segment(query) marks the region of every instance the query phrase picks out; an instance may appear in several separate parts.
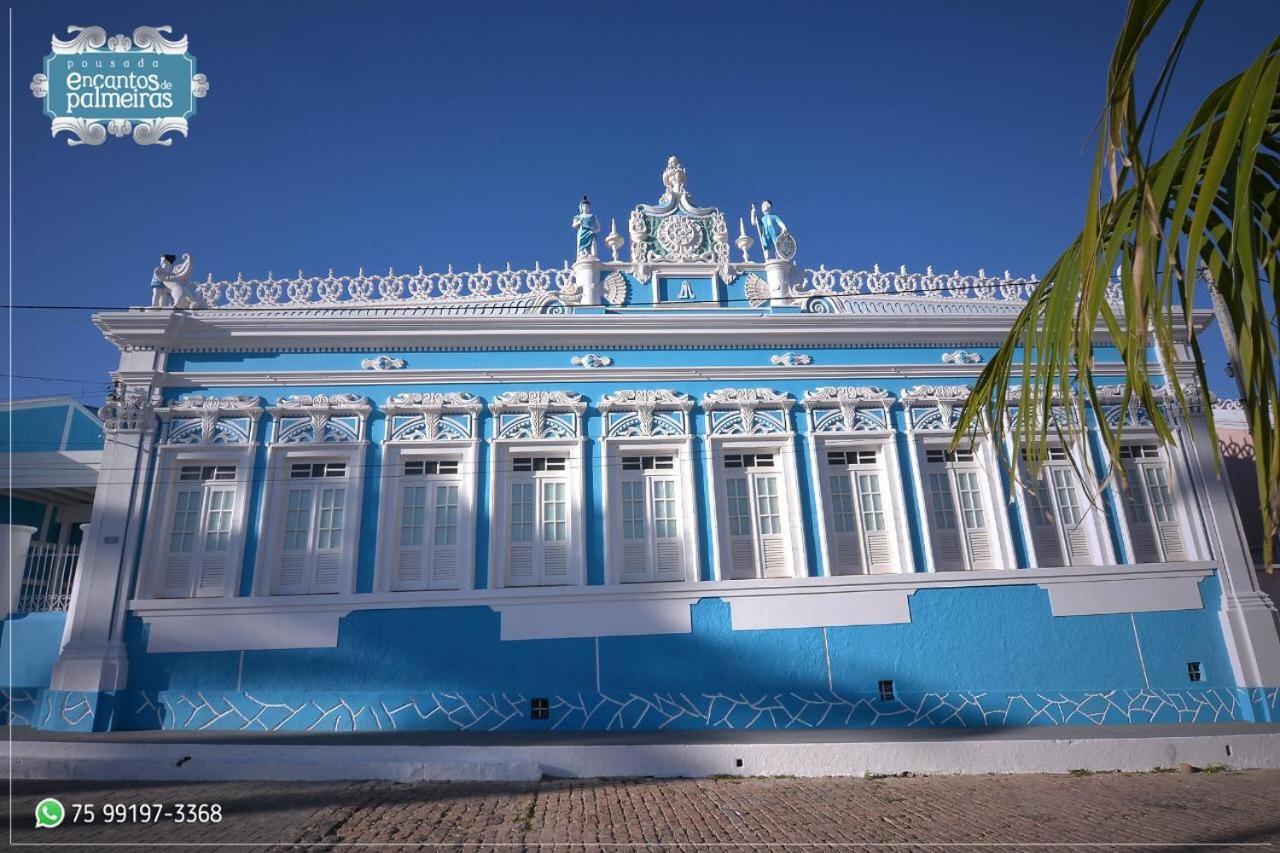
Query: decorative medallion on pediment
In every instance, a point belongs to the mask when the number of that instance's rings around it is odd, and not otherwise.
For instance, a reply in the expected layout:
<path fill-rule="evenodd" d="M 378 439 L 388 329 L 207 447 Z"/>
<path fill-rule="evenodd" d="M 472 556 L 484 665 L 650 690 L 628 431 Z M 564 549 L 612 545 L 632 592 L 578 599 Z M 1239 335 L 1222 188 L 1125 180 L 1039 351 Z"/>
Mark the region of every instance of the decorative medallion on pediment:
<path fill-rule="evenodd" d="M 724 282 L 731 281 L 729 234 L 724 214 L 716 208 L 696 206 L 688 192 L 686 183 L 687 173 L 677 158 L 672 156 L 663 174 L 664 192 L 656 205 L 639 204 L 631 213 L 629 223 L 633 269 L 633 275 L 644 280 L 653 269 L 666 265 L 703 263 L 713 265 Z"/>

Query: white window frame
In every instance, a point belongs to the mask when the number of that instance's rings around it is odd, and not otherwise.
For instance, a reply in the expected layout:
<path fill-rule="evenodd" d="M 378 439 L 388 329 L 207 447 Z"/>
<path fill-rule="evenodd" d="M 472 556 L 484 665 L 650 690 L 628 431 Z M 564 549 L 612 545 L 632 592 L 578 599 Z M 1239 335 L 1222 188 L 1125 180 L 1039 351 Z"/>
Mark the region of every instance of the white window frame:
<path fill-rule="evenodd" d="M 350 594 L 354 591 L 358 560 L 364 485 L 364 462 L 368 441 L 344 442 L 281 444 L 268 445 L 267 484 L 264 496 L 264 521 L 258 545 L 255 575 L 255 595 L 286 597 L 306 595 Z M 277 592 L 285 528 L 288 495 L 292 484 L 301 481 L 290 478 L 291 466 L 296 463 L 316 463 L 320 462 L 341 462 L 346 464 L 346 474 L 341 478 L 323 478 L 333 483 L 342 483 L 345 489 L 342 543 L 338 583 L 335 591 Z M 313 505 L 312 512 L 320 511 Z"/>
<path fill-rule="evenodd" d="M 914 573 L 910 527 L 901 475 L 900 461 L 894 432 L 860 432 L 849 434 L 810 434 L 810 466 L 814 488 L 822 562 L 822 576 L 848 576 L 861 574 Z M 883 508 L 892 551 L 891 559 L 896 568 L 888 572 L 868 572 L 867 567 L 866 543 L 863 535 L 855 497 L 855 520 L 858 525 L 858 543 L 861 572 L 837 572 L 836 540 L 834 502 L 830 487 L 831 471 L 837 467 L 828 464 L 828 452 L 845 452 L 871 449 L 877 453 Z M 839 470 L 848 473 L 848 466 L 840 466 Z"/>
<path fill-rule="evenodd" d="M 989 440 L 978 439 L 970 446 L 963 442 L 958 450 L 972 449 L 982 486 L 983 508 L 991 533 L 991 548 L 994 565 L 992 569 L 979 569 L 975 571 L 1003 571 L 1017 568 L 1003 488 L 998 476 L 1001 464 L 995 457 Z M 929 450 L 947 451 L 954 436 L 950 430 L 942 431 L 920 431 L 911 435 L 911 457 L 916 499 L 916 512 L 920 523 L 926 563 L 929 572 L 952 571 L 939 569 L 933 546 L 933 518 L 927 491 L 929 484 L 926 478 L 929 465 L 926 456 Z M 963 571 L 973 571 L 967 540 L 961 544 Z M 952 483 L 952 492 L 958 525 L 964 525 L 959 515 L 959 497 Z"/>
<path fill-rule="evenodd" d="M 1196 498 L 1192 490 L 1188 473 L 1183 466 L 1184 460 L 1177 447 L 1164 445 L 1154 430 L 1126 427 L 1120 445 L 1153 445 L 1158 449 L 1159 457 L 1137 463 L 1137 467 L 1159 465 L 1164 469 L 1180 534 L 1183 539 L 1185 556 L 1172 562 L 1187 562 L 1203 559 L 1208 550 L 1201 530 L 1192 522 L 1191 509 Z M 1117 478 L 1113 478 L 1111 487 L 1116 514 L 1120 519 L 1120 537 L 1130 564 L 1140 564 L 1133 538 L 1132 526 L 1125 493 Z M 1167 562 L 1163 545 L 1153 529 L 1161 562 Z M 1122 465 L 1133 461 L 1114 457 L 1111 464 Z M 1133 482 L 1131 478 L 1129 488 L 1136 486 L 1145 490 L 1147 484 Z M 1179 447 L 1187 439 L 1179 432 Z"/>
<path fill-rule="evenodd" d="M 788 432 L 765 435 L 708 435 L 706 440 L 710 450 L 706 457 L 706 477 L 712 491 L 711 528 L 714 532 L 714 580 L 734 580 L 726 576 L 727 560 L 730 550 L 730 532 L 724 456 L 741 453 L 771 453 L 778 462 L 777 470 L 782 488 L 779 495 L 784 548 L 790 572 L 778 577 L 799 578 L 808 577 L 803 531 L 805 527 L 801 514 L 794 434 Z M 756 579 L 774 577 L 763 574 L 763 566 L 758 561 Z"/>
<path fill-rule="evenodd" d="M 474 588 L 476 527 L 479 520 L 476 503 L 478 476 L 478 440 L 462 442 L 386 441 L 383 445 L 382 468 L 380 480 L 380 519 L 376 561 L 375 592 L 395 592 L 407 595 L 429 590 L 469 590 Z M 398 589 L 397 578 L 404 479 L 403 470 L 406 461 L 457 461 L 459 473 L 450 476 L 459 485 L 456 572 L 454 583 L 442 583 L 425 576 L 420 589 Z M 431 535 L 429 528 L 423 536 Z"/>
<path fill-rule="evenodd" d="M 1059 443 L 1051 442 L 1047 445 L 1048 454 L 1040 462 L 1039 478 L 1033 483 L 1027 462 L 1017 458 L 1018 481 L 1014 490 L 1019 504 L 1021 529 L 1027 552 L 1028 565 L 1032 568 L 1069 568 L 1113 564 L 1115 560 L 1102 490 L 1081 477 L 1077 467 L 1089 451 L 1082 440 L 1071 451 L 1078 462 L 1065 458 L 1066 449 Z M 1069 532 L 1062 522 L 1058 495 L 1052 480 L 1056 471 L 1068 477 L 1075 490 L 1082 515 L 1078 527 L 1085 535 L 1090 556 L 1082 560 L 1072 556 L 1067 536 Z M 1040 525 L 1033 524 L 1037 498 L 1034 489 L 1046 488 L 1059 552 L 1063 560 L 1059 565 L 1051 566 L 1042 565 L 1037 545 L 1037 529 Z"/>
<path fill-rule="evenodd" d="M 623 457 L 669 455 L 674 457 L 673 475 L 676 482 L 677 515 L 682 552 L 682 572 L 677 582 L 692 582 L 698 580 L 698 532 L 696 494 L 693 487 L 694 477 L 692 438 L 681 439 L 663 438 L 656 439 L 616 438 L 603 438 L 603 506 L 605 551 L 607 555 L 605 582 L 609 584 L 637 584 L 663 582 L 668 579 L 652 576 L 646 580 L 631 580 L 623 577 L 623 551 L 624 545 L 622 485 L 624 474 L 621 468 Z"/>
<path fill-rule="evenodd" d="M 561 586 L 580 586 L 586 583 L 586 522 L 584 501 L 585 487 L 585 441 L 580 438 L 542 439 L 491 439 L 489 498 L 490 535 L 489 588 L 539 588 Z M 517 472 L 512 471 L 513 458 L 525 456 L 564 456 L 567 460 L 563 479 L 567 482 L 566 509 L 567 570 L 564 582 L 526 584 L 512 582 L 509 575 L 508 542 L 509 503 L 508 490 Z M 537 529 L 540 523 L 535 511 L 534 525 Z"/>
<path fill-rule="evenodd" d="M 231 597 L 237 594 L 243 569 L 253 473 L 254 445 L 163 445 L 158 448 L 156 486 L 150 503 L 148 544 L 141 573 L 143 580 L 141 598 L 157 598 Z M 223 481 L 231 486 L 234 495 L 228 556 L 221 588 L 200 589 L 199 568 L 194 565 L 188 580 L 188 594 L 184 596 L 165 595 L 165 574 L 170 536 L 176 505 L 176 496 L 185 486 L 179 479 L 183 466 L 234 466 L 236 470 L 234 481 Z M 203 529 L 207 510 L 202 499 L 200 525 Z"/>

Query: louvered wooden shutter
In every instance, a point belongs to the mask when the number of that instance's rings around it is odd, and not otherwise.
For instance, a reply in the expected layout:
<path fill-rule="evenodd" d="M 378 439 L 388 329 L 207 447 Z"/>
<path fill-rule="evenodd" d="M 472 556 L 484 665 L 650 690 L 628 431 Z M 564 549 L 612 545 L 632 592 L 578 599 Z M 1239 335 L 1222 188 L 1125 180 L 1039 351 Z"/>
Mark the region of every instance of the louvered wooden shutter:
<path fill-rule="evenodd" d="M 446 483 L 436 483 L 434 489 L 431 535 L 430 586 L 434 589 L 452 589 L 458 587 L 458 541 L 461 535 L 458 502 L 458 486 Z"/>
<path fill-rule="evenodd" d="M 231 552 L 224 550 L 204 553 L 201 557 L 199 579 L 197 590 L 197 595 L 206 596 L 219 596 L 223 594 L 227 570 Z"/>
<path fill-rule="evenodd" d="M 722 576 L 728 579 L 748 579 L 757 577 L 757 562 L 758 546 L 756 535 L 755 502 L 746 476 L 725 477 L 726 512 L 725 529 L 728 546 L 727 565 L 722 570 Z"/>
<path fill-rule="evenodd" d="M 193 559 L 191 553 L 169 553 L 166 558 L 160 595 L 161 597 L 182 598 L 190 595 L 190 584 Z"/>
<path fill-rule="evenodd" d="M 1042 471 L 1041 477 L 1027 496 L 1027 501 L 1032 505 L 1027 507 L 1030 522 L 1032 538 L 1038 565 L 1042 567 L 1056 567 L 1064 565 L 1064 561 L 1058 527 L 1055 521 L 1055 507 L 1044 479 L 1046 472 Z"/>
<path fill-rule="evenodd" d="M 961 528 L 963 521 L 955 501 L 954 492 L 949 473 L 943 462 L 928 462 L 924 467 L 925 475 L 924 480 L 935 571 L 955 571 L 964 569 L 963 542 Z M 948 523 L 942 523 L 944 518 Z"/>
<path fill-rule="evenodd" d="M 425 486 L 415 483 L 407 483 L 399 489 L 398 526 L 393 535 L 397 537 L 397 548 L 395 553 L 394 586 L 395 590 L 414 590 L 423 588 L 424 574 L 424 542 L 427 535 Z"/>
<path fill-rule="evenodd" d="M 756 528 L 759 534 L 763 573 L 764 577 L 786 577 L 791 575 L 787 554 L 781 509 L 779 476 L 758 474 L 753 477 L 756 494 L 754 504 Z"/>
<path fill-rule="evenodd" d="M 536 518 L 534 506 L 533 483 L 524 481 L 510 483 L 508 490 L 508 502 L 509 516 L 507 520 L 507 579 L 510 584 L 516 586 L 526 586 L 537 583 L 534 562 L 534 543 L 531 538 L 535 535 Z M 513 536 L 513 531 L 518 525 L 529 532 L 519 537 Z"/>
<path fill-rule="evenodd" d="M 828 477 L 829 491 L 832 505 L 831 509 L 832 571 L 833 575 L 848 575 L 862 573 L 862 566 L 857 531 L 859 526 L 850 476 L 844 471 Z"/>

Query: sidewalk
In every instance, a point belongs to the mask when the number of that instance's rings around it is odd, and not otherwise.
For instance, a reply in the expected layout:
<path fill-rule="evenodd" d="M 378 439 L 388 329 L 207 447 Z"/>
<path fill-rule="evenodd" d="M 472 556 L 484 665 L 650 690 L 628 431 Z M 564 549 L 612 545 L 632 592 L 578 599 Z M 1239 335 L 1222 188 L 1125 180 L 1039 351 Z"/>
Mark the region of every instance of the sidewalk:
<path fill-rule="evenodd" d="M 372 844 L 404 849 L 431 843 L 433 850 L 691 850 L 707 845 L 723 850 L 789 849 L 874 849 L 877 843 L 925 847 L 943 842 L 969 844 L 988 850 L 998 844 L 1130 844 L 1142 849 L 1182 849 L 1185 844 L 1280 846 L 1280 821 L 1276 809 L 1280 770 L 1240 772 L 887 778 L 644 780 L 569 780 L 517 783 L 278 783 L 132 784 L 15 781 L 12 841 L 20 843 L 206 844 L 203 850 L 271 850 L 328 849 L 337 844 Z M 222 822 L 203 826 L 177 825 L 168 820 L 146 825 L 64 825 L 54 830 L 33 829 L 33 805 L 45 795 L 60 797 L 70 815 L 74 803 L 114 803 L 215 803 L 222 806 Z"/>
<path fill-rule="evenodd" d="M 402 782 L 435 781 L 532 781 L 542 778 L 768 776 L 857 776 L 879 774 L 1063 773 L 1075 769 L 1098 771 L 1145 771 L 1184 763 L 1202 766 L 1219 764 L 1241 769 L 1280 769 L 1280 724 L 1226 723 L 1185 725 L 953 729 L 717 730 L 597 733 L 569 732 L 411 732 L 282 734 L 262 732 L 122 732 L 84 734 L 12 729 L 11 757 L 14 778 L 182 781 L 279 780 L 326 781 L 378 779 Z"/>

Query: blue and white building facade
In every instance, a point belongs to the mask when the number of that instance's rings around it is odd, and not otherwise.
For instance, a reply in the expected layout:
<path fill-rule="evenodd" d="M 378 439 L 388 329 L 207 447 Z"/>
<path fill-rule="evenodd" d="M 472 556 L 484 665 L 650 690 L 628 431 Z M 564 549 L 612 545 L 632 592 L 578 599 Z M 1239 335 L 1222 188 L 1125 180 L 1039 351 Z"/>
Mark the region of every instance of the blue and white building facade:
<path fill-rule="evenodd" d="M 97 315 L 94 322 L 121 351 L 117 390 L 103 411 L 106 444 L 65 640 L 33 723 L 46 729 L 483 730 L 1055 725 L 1275 719 L 1280 675 L 1276 609 L 1258 586 L 1228 484 L 1219 479 L 1199 415 L 1177 420 L 1177 446 L 1161 446 L 1137 408 L 1106 407 L 1094 416 L 1128 422 L 1121 459 L 1106 460 L 1092 437 L 1080 444 L 1097 469 L 1084 478 L 1055 450 L 1037 480 L 1008 476 L 1007 449 L 985 440 L 951 449 L 952 429 L 973 380 L 1006 334 L 1031 281 L 802 268 L 794 236 L 768 208 L 732 234 L 725 213 L 693 204 L 683 167 L 672 157 L 657 204 L 641 204 L 606 236 L 585 201 L 576 219 L 577 257 L 562 268 L 192 283 L 189 260 L 157 269 L 155 306 Z M 1099 346 L 1099 368 L 1122 376 L 1116 351 Z M 1167 380 L 1192 367 L 1182 350 Z"/>

